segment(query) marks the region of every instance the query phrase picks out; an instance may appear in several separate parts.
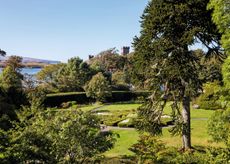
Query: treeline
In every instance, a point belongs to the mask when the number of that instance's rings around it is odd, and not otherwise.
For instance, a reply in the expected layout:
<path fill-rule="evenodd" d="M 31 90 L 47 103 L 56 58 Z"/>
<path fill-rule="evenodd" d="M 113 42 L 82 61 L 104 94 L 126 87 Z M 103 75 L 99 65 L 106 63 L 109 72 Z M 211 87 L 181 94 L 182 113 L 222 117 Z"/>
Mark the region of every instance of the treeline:
<path fill-rule="evenodd" d="M 109 84 L 113 90 L 117 89 L 118 90 L 130 90 L 129 82 L 130 77 L 129 73 L 128 68 L 129 55 L 125 56 L 119 55 L 114 48 L 102 52 L 93 58 L 89 59 L 88 61 L 84 61 L 78 57 L 70 58 L 66 64 L 62 63 L 61 64 L 51 65 L 47 66 L 40 71 L 37 75 L 37 79 L 41 81 L 41 85 L 39 85 L 49 93 L 62 92 L 69 92 L 84 91 L 84 88 L 89 81 L 91 80 L 93 76 L 101 72 L 105 79 Z"/>

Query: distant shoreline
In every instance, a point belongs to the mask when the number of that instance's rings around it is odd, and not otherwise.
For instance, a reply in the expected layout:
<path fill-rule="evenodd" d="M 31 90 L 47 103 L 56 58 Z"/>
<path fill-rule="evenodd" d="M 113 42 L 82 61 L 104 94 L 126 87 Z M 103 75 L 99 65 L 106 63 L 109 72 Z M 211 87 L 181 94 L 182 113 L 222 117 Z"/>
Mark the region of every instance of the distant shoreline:
<path fill-rule="evenodd" d="M 51 65 L 47 63 L 22 63 L 22 68 L 43 68 L 48 65 Z M 4 68 L 5 67 L 5 63 L 0 62 L 0 68 Z"/>

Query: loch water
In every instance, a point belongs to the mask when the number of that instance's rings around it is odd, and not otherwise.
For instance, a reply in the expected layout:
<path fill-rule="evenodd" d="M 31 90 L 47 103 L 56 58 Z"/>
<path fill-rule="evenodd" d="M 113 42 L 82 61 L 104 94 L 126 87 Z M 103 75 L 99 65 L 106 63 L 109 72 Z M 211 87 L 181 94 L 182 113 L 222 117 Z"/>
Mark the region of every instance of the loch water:
<path fill-rule="evenodd" d="M 22 74 L 26 74 L 33 75 L 37 74 L 42 68 L 22 68 L 21 71 Z M 0 68 L 0 73 L 1 73 L 3 68 Z"/>

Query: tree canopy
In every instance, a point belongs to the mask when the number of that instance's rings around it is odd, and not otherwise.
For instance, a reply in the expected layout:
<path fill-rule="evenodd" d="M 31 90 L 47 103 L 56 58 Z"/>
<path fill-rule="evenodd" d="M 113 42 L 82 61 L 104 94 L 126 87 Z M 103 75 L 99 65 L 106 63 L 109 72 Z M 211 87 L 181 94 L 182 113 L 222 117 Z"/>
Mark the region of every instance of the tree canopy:
<path fill-rule="evenodd" d="M 222 39 L 221 37 L 222 45 L 227 53 L 230 54 L 230 2 L 227 0 L 210 0 L 210 2 L 208 6 L 208 9 L 213 9 L 213 13 L 212 16 L 213 20 L 216 24 L 219 30 L 222 34 Z"/>
<path fill-rule="evenodd" d="M 89 97 L 91 97 L 97 100 L 97 101 L 101 101 L 101 102 L 105 101 L 106 97 L 111 97 L 112 94 L 111 91 L 110 87 L 108 82 L 104 76 L 100 71 L 99 73 L 93 76 L 91 80 L 90 80 L 88 84 L 87 83 L 85 87 L 86 95 Z"/>

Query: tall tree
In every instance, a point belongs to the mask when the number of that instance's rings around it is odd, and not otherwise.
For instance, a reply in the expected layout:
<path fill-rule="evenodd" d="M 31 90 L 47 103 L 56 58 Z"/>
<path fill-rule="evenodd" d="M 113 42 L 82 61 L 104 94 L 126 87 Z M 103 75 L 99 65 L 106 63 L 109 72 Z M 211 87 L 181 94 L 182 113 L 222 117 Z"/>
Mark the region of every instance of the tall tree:
<path fill-rule="evenodd" d="M 11 60 L 7 60 L 6 62 L 7 64 L 5 68 L 3 70 L 0 75 L 0 96 L 1 94 L 0 101 L 0 118 L 1 116 L 0 124 L 0 128 L 2 128 L 6 130 L 10 128 L 11 126 L 11 121 L 17 119 L 15 111 L 17 109 L 19 109 L 22 104 L 26 103 L 25 96 L 23 92 L 22 83 L 22 75 L 21 75 L 17 66 L 20 64 L 20 61 L 16 62 Z"/>
<path fill-rule="evenodd" d="M 212 16 L 213 20 L 216 24 L 218 28 L 222 34 L 222 38 L 221 39 L 222 45 L 227 53 L 230 54 L 230 4 L 229 0 L 210 0 L 210 2 L 208 6 L 209 9 L 213 9 L 213 13 Z"/>
<path fill-rule="evenodd" d="M 154 134 L 161 133 L 160 121 L 162 113 L 167 101 L 169 98 L 173 100 L 172 109 L 172 115 L 175 121 L 176 125 L 172 130 L 173 133 L 180 132 L 183 140 L 183 148 L 187 149 L 191 148 L 190 110 L 190 102 L 191 96 L 195 95 L 202 86 L 202 82 L 199 78 L 199 60 L 190 49 L 191 46 L 198 42 L 199 42 L 208 48 L 206 55 L 210 57 L 215 56 L 221 59 L 225 58 L 223 54 L 219 53 L 219 45 L 220 35 L 217 30 L 211 19 L 211 11 L 207 11 L 206 7 L 209 0 L 151 0 L 145 10 L 141 18 L 141 33 L 140 37 L 135 37 L 134 40 L 135 55 L 134 53 L 135 65 L 134 69 L 136 76 L 148 82 L 150 87 L 154 92 L 147 104 L 142 106 L 139 111 L 139 128 L 143 128 L 148 131 Z M 182 113 L 180 110 L 180 103 L 182 103 Z"/>

